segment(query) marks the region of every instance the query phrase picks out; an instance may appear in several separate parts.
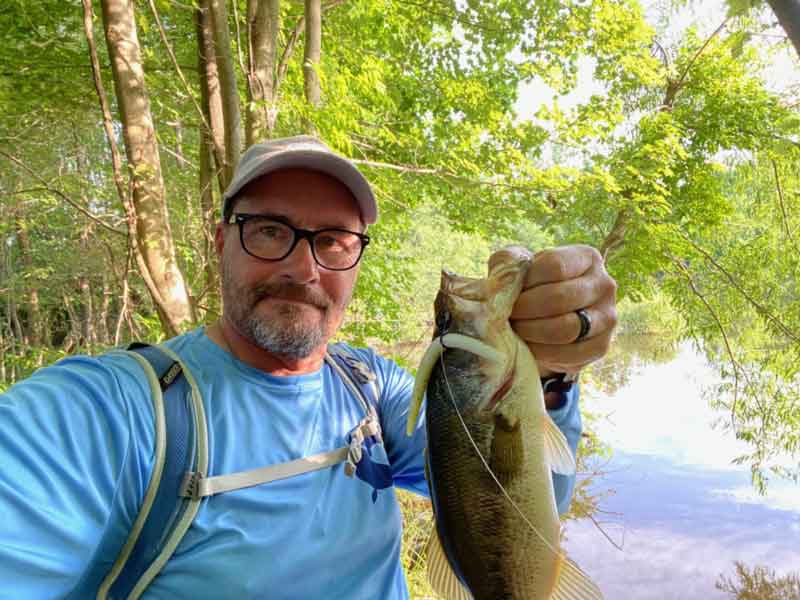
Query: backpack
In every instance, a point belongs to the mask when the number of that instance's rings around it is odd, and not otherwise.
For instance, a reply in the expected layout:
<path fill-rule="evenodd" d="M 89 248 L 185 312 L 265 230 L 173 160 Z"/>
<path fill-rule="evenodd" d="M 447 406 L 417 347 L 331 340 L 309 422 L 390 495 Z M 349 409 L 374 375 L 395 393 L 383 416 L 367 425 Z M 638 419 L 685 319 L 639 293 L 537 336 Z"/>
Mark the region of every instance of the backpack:
<path fill-rule="evenodd" d="M 167 347 L 135 343 L 120 351 L 137 361 L 145 372 L 150 387 L 155 419 L 155 446 L 153 471 L 141 506 L 128 537 L 111 568 L 98 589 L 97 600 L 133 600 L 138 598 L 166 564 L 193 521 L 205 497 L 238 489 L 263 484 L 343 463 L 345 473 L 363 480 L 373 487 L 373 502 L 377 497 L 377 492 L 392 485 L 391 471 L 383 444 L 378 411 L 379 394 L 374 373 L 366 363 L 353 355 L 342 345 L 329 345 L 325 360 L 340 377 L 363 408 L 365 416 L 346 437 L 346 446 L 287 462 L 247 471 L 209 477 L 207 427 L 201 394 L 192 373 L 174 352 Z"/>

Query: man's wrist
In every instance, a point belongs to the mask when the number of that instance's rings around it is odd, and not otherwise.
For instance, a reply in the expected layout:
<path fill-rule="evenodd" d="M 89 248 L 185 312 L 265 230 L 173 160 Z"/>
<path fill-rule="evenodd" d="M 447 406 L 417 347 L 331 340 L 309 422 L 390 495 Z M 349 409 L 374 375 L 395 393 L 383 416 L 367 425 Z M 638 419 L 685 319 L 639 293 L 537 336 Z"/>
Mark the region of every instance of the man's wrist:
<path fill-rule="evenodd" d="M 541 376 L 540 381 L 542 386 L 546 408 L 549 410 L 555 410 L 564 406 L 567 401 L 567 393 L 570 392 L 577 378 L 577 374 L 570 374 L 554 372 L 550 372 L 550 374 L 545 376 Z"/>

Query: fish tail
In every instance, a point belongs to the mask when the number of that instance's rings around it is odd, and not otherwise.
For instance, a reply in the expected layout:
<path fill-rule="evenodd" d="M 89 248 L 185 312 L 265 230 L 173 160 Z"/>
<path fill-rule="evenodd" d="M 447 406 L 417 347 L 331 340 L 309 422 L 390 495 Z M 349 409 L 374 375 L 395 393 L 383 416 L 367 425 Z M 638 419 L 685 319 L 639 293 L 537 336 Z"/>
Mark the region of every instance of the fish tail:
<path fill-rule="evenodd" d="M 550 600 L 602 600 L 603 596 L 598 586 L 570 559 L 565 554 L 560 554 L 557 560 L 555 584 Z"/>

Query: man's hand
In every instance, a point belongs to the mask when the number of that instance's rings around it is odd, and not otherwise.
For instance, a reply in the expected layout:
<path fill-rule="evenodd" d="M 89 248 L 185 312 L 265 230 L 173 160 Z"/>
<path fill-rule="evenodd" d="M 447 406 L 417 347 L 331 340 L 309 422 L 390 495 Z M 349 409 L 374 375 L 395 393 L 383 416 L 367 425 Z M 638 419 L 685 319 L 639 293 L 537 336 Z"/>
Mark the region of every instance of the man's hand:
<path fill-rule="evenodd" d="M 576 373 L 583 367 L 603 357 L 608 351 L 612 333 L 617 321 L 616 306 L 616 283 L 607 273 L 600 253 L 590 246 L 577 245 L 545 250 L 536 254 L 526 276 L 525 283 L 511 315 L 511 326 L 529 346 L 536 359 L 542 376 L 546 376 L 555 372 Z M 575 342 L 581 330 L 581 320 L 575 311 L 585 309 L 591 323 L 590 329 L 583 341 Z"/>

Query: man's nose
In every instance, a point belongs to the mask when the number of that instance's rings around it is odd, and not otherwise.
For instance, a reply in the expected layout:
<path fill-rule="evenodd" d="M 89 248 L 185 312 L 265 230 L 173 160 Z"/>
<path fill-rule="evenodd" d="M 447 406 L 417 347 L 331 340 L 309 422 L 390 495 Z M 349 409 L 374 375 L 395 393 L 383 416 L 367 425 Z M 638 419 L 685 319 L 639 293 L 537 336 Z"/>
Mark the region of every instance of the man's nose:
<path fill-rule="evenodd" d="M 286 266 L 285 275 L 298 283 L 311 283 L 319 280 L 319 268 L 314 257 L 310 243 L 307 239 L 301 239 L 289 255 L 283 260 Z"/>

